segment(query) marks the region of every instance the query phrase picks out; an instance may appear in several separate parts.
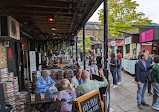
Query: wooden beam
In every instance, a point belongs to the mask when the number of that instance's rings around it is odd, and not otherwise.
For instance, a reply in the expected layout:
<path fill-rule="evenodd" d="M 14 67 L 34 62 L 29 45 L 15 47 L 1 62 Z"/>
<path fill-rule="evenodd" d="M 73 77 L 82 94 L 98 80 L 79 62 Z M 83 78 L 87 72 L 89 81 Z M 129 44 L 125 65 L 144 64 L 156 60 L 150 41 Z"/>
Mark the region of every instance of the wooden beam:
<path fill-rule="evenodd" d="M 29 12 L 17 12 L 11 11 L 6 14 L 11 15 L 20 15 L 18 16 L 22 15 L 21 16 L 23 15 L 24 17 L 26 16 L 33 17 L 31 16 L 40 17 L 48 17 L 53 16 L 53 13 L 43 13 Z M 72 15 L 73 14 L 58 14 L 58 17 L 70 17 L 71 19 Z"/>
<path fill-rule="evenodd" d="M 30 13 L 30 12 L 35 13 L 44 13 L 51 14 L 49 13 L 54 14 L 73 14 L 74 10 L 72 9 L 66 10 L 68 9 L 64 9 L 60 8 L 62 9 L 52 8 L 39 8 L 35 7 L 37 8 L 33 7 L 31 8 L 29 7 L 12 7 L 14 8 L 9 8 L 5 9 L 9 12 L 12 11 L 19 13 L 19 12 L 23 12 Z"/>
<path fill-rule="evenodd" d="M 45 1 L 47 0 L 43 1 L 45 0 L 4 0 L 6 1 L 1 1 L 0 6 L 4 8 L 7 7 L 14 7 L 12 6 L 16 7 L 21 6 L 33 7 L 37 7 L 52 8 L 61 8 L 66 9 L 64 8 L 68 9 L 69 7 L 70 2 L 64 1 L 66 2 L 62 1 L 58 1 L 50 0 Z M 77 2 L 72 2 L 72 4 L 75 3 Z"/>
<path fill-rule="evenodd" d="M 56 25 L 60 26 L 59 25 L 65 26 L 66 25 L 70 25 L 70 23 L 68 22 L 39 22 L 35 21 L 32 23 L 37 25 L 38 24 L 46 26 L 46 25 L 53 26 L 58 26 Z"/>

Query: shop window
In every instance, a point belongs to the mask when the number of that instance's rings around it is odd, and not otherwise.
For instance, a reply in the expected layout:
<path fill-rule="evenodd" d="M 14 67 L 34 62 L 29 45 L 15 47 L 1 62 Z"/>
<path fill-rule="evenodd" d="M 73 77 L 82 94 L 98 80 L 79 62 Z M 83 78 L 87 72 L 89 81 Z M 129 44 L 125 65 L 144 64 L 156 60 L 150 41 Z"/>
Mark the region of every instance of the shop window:
<path fill-rule="evenodd" d="M 152 54 L 157 54 L 158 56 L 159 50 L 159 43 L 155 42 L 154 42 L 150 48 L 152 47 Z M 149 53 L 151 54 L 150 50 Z M 149 50 L 149 49 L 148 48 L 148 50 Z"/>
<path fill-rule="evenodd" d="M 137 57 L 137 48 L 136 43 L 132 43 L 131 45 L 132 53 L 132 57 L 130 58 L 134 59 L 137 59 L 138 55 Z"/>
<path fill-rule="evenodd" d="M 126 45 L 126 52 L 124 58 L 129 58 L 130 60 L 130 45 Z"/>

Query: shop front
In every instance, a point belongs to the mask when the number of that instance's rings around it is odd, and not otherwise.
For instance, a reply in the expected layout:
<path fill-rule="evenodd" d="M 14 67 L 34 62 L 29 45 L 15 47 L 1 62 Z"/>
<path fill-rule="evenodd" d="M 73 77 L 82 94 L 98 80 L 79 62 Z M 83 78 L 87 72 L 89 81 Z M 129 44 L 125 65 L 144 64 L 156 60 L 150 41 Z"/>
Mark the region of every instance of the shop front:
<path fill-rule="evenodd" d="M 119 49 L 120 49 L 122 56 L 123 54 L 123 52 L 124 40 L 111 40 L 113 41 L 109 41 L 108 44 L 109 50 L 110 50 L 116 54 L 117 56 L 117 54 L 116 50 Z"/>
<path fill-rule="evenodd" d="M 124 53 L 123 48 L 124 44 L 124 40 L 123 39 L 121 40 L 113 40 L 108 42 L 108 46 L 109 48 L 108 49 L 110 54 L 110 52 L 114 52 L 117 57 L 117 49 L 120 49 L 120 51 L 123 57 L 123 51 Z M 123 61 L 122 60 L 122 65 L 123 65 Z M 122 67 L 123 67 L 123 66 L 122 66 Z"/>
<path fill-rule="evenodd" d="M 148 49 L 149 51 L 150 56 L 153 58 L 154 56 L 159 54 L 159 35 L 158 37 L 159 33 L 159 26 L 145 26 L 135 25 L 135 27 L 138 27 L 140 32 L 139 41 L 139 42 L 141 45 L 141 51 L 142 53 L 144 49 Z"/>
<path fill-rule="evenodd" d="M 141 51 L 141 47 L 139 43 L 138 42 L 138 38 L 139 38 L 137 34 L 130 34 L 126 36 L 125 37 L 125 44 L 123 48 L 123 65 L 124 71 L 125 71 L 133 75 L 135 74 L 135 64 L 138 60 L 138 56 L 140 51 Z"/>

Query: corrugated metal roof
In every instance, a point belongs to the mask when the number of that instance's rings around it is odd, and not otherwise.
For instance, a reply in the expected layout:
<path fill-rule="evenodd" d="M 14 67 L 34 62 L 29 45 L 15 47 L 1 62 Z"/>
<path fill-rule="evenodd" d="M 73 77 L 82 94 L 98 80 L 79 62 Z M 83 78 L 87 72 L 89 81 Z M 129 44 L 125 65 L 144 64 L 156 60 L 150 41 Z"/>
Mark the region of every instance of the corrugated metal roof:
<path fill-rule="evenodd" d="M 133 34 L 139 34 L 139 30 L 131 31 L 133 30 L 123 30 L 118 32 L 120 32 L 120 33 Z"/>

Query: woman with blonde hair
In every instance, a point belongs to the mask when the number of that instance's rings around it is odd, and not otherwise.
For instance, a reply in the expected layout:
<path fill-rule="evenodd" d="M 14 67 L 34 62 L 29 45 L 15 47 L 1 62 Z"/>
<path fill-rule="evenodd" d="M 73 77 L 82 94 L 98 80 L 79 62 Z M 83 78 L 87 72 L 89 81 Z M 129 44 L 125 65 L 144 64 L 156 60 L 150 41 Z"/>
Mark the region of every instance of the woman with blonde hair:
<path fill-rule="evenodd" d="M 72 112 L 72 103 L 73 99 L 77 98 L 76 97 L 76 93 L 75 90 L 72 86 L 72 85 L 69 81 L 68 79 L 62 79 L 60 82 L 61 88 L 62 86 L 62 91 L 59 91 L 58 95 L 57 96 L 57 101 L 59 101 L 61 106 L 61 107 L 60 111 L 63 112 Z"/>

